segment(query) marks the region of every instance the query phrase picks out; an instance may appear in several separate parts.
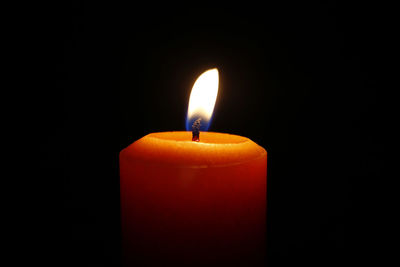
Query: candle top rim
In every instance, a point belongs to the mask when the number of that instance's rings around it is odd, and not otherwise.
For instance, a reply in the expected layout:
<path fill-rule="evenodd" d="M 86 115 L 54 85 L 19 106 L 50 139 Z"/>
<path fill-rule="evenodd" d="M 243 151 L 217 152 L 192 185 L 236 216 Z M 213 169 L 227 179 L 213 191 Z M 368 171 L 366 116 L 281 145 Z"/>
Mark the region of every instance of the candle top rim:
<path fill-rule="evenodd" d="M 200 131 L 200 139 L 199 143 L 208 144 L 229 144 L 233 145 L 251 141 L 251 140 L 245 137 L 237 135 L 232 134 L 215 132 L 211 132 L 207 131 L 207 132 Z M 160 132 L 150 133 L 144 137 L 154 138 L 166 141 L 179 142 L 192 142 L 191 138 L 188 139 L 188 135 L 190 135 L 191 131 L 173 131 L 169 132 Z M 173 133 L 173 135 L 169 134 L 165 133 Z"/>
<path fill-rule="evenodd" d="M 195 142 L 191 141 L 192 133 L 188 131 L 175 131 L 173 132 L 159 132 L 148 134 L 121 151 L 121 156 L 123 155 L 135 161 L 152 162 L 164 163 L 171 166 L 184 167 L 215 167 L 240 164 L 266 156 L 266 150 L 251 140 L 245 137 L 237 135 L 223 133 L 209 132 L 201 132 L 200 137 L 200 142 Z"/>

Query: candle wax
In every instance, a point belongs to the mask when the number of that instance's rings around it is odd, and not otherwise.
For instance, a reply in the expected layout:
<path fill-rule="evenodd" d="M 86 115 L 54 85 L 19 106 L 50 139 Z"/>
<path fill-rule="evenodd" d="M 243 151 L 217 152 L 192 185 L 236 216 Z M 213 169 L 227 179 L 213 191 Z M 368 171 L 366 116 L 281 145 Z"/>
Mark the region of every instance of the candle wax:
<path fill-rule="evenodd" d="M 265 252 L 266 214 L 266 187 L 267 155 L 266 151 L 248 138 L 235 135 L 207 132 L 200 132 L 200 142 L 191 142 L 192 132 L 165 132 L 148 134 L 120 152 L 120 179 L 122 234 L 125 266 L 132 264 L 140 266 L 256 266 L 263 264 Z"/>

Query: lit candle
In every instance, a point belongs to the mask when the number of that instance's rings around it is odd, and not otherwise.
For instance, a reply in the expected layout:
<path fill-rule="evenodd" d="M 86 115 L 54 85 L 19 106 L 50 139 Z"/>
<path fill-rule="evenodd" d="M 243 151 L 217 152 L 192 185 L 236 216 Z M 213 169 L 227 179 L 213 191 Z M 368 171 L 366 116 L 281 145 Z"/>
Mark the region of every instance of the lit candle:
<path fill-rule="evenodd" d="M 191 131 L 152 133 L 140 139 L 120 152 L 120 176 L 122 232 L 124 259 L 125 265 L 152 266 L 256 266 L 263 264 L 265 251 L 266 213 L 266 185 L 267 155 L 266 151 L 248 138 L 229 134 L 205 132 L 209 126 L 218 90 L 218 69 L 212 69 L 202 74 L 194 84 L 190 98 L 187 121 L 187 127 Z"/>

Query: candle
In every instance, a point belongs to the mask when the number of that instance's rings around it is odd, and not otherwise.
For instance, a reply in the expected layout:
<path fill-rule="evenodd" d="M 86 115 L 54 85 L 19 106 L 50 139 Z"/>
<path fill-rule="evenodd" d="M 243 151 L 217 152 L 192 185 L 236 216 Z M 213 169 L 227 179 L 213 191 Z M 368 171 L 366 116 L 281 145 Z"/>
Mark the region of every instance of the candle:
<path fill-rule="evenodd" d="M 121 215 L 124 263 L 128 266 L 135 264 L 142 266 L 250 266 L 262 265 L 265 246 L 266 216 L 266 151 L 248 138 L 235 135 L 202 131 L 208 128 L 217 94 L 218 82 L 218 71 L 214 69 L 205 73 L 196 81 L 191 94 L 187 121 L 193 126 L 193 131 L 167 132 L 153 133 L 145 136 L 121 151 L 120 160 Z M 208 98 L 213 104 L 203 104 Z"/>

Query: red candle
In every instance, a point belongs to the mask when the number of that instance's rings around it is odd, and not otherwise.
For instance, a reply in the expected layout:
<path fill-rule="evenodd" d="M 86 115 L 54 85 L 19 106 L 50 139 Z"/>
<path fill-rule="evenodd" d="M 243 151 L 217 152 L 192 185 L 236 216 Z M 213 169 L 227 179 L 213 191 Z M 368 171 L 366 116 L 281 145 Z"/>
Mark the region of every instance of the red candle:
<path fill-rule="evenodd" d="M 122 233 L 125 266 L 181 266 L 255 266 L 262 265 L 264 260 L 266 221 L 266 174 L 267 154 L 265 150 L 249 139 L 241 136 L 210 132 L 200 132 L 199 142 L 192 141 L 192 132 L 165 132 L 148 134 L 120 152 L 120 177 Z"/>

